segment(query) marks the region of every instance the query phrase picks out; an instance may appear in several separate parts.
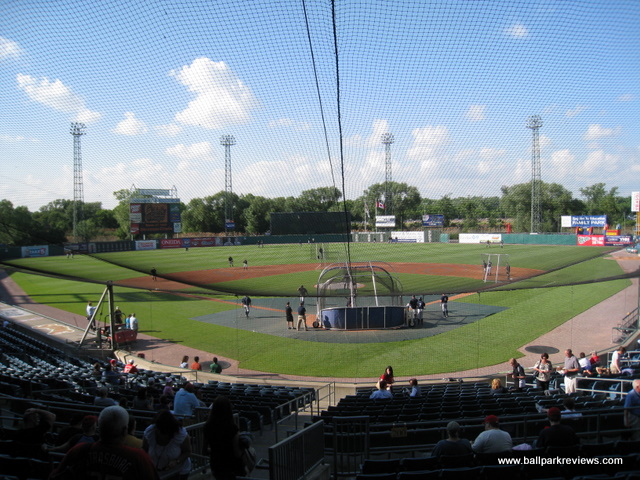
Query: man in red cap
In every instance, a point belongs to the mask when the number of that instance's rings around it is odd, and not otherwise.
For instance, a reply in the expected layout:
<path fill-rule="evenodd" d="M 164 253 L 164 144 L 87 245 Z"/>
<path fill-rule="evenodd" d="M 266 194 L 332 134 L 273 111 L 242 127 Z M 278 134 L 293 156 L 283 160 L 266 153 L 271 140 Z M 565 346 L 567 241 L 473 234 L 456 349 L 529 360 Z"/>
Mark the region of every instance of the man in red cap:
<path fill-rule="evenodd" d="M 562 415 L 560 409 L 556 407 L 552 407 L 546 412 L 550 423 L 550 426 L 542 430 L 536 442 L 536 446 L 537 448 L 574 446 L 579 444 L 579 439 L 572 427 L 560 423 Z"/>
<path fill-rule="evenodd" d="M 508 452 L 512 450 L 513 444 L 512 439 L 509 433 L 501 430 L 499 424 L 498 416 L 490 415 L 485 418 L 484 423 L 485 431 L 479 434 L 473 444 L 473 450 L 477 453 L 497 453 Z"/>

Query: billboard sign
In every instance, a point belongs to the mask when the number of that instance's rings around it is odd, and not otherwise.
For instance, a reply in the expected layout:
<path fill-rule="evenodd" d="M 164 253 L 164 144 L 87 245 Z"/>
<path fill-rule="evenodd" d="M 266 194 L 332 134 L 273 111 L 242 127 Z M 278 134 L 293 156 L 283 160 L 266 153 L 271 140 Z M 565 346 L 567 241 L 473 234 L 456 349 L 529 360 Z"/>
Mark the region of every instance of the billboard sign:
<path fill-rule="evenodd" d="M 606 246 L 624 246 L 633 244 L 633 240 L 631 236 L 605 236 L 604 241 Z"/>
<path fill-rule="evenodd" d="M 607 223 L 607 219 L 606 215 L 593 216 L 583 215 L 578 216 L 571 216 L 571 227 L 600 227 L 604 228 Z"/>
<path fill-rule="evenodd" d="M 49 245 L 43 245 L 41 246 L 29 246 L 21 247 L 22 253 L 21 251 L 22 257 L 45 257 L 49 255 Z"/>
<path fill-rule="evenodd" d="M 392 242 L 405 243 L 424 243 L 424 231 L 392 231 L 390 234 L 390 238 Z"/>
<path fill-rule="evenodd" d="M 226 221 L 225 224 L 225 228 L 228 230 L 234 230 L 235 228 L 235 222 L 233 221 Z"/>
<path fill-rule="evenodd" d="M 494 243 L 500 243 L 502 240 L 502 234 L 462 234 L 462 232 L 459 236 L 459 243 L 472 244 L 486 244 L 487 242 Z"/>
<path fill-rule="evenodd" d="M 156 241 L 154 240 L 143 240 L 141 241 L 136 241 L 135 244 L 135 249 L 138 250 L 155 250 L 156 248 Z"/>
<path fill-rule="evenodd" d="M 394 228 L 396 224 L 396 222 L 395 215 L 376 215 L 375 219 L 375 226 L 381 228 Z"/>
<path fill-rule="evenodd" d="M 423 215 L 422 222 L 423 226 L 428 227 L 444 227 L 444 215 L 435 215 L 431 214 L 429 215 Z"/>
<path fill-rule="evenodd" d="M 640 192 L 632 192 L 631 199 L 631 211 L 634 212 L 640 212 Z"/>
<path fill-rule="evenodd" d="M 605 235 L 577 235 L 577 246 L 605 246 Z"/>

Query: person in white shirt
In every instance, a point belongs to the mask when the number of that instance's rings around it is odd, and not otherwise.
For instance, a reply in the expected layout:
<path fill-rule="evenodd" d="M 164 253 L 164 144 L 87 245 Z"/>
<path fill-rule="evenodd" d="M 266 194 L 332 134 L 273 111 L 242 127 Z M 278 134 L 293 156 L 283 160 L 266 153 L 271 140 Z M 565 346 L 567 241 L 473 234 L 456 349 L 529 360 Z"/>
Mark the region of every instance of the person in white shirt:
<path fill-rule="evenodd" d="M 509 433 L 501 430 L 499 426 L 499 420 L 497 416 L 493 415 L 488 415 L 484 421 L 485 431 L 481 432 L 473 443 L 473 451 L 477 453 L 499 453 L 511 451 L 513 447 L 512 439 Z"/>

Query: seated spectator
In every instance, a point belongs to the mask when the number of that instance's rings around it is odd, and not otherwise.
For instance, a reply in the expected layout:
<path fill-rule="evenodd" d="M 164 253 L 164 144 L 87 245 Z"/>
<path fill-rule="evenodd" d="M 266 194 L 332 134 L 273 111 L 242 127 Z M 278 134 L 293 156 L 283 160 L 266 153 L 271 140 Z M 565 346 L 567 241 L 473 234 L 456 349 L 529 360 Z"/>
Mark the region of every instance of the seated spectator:
<path fill-rule="evenodd" d="M 82 433 L 82 422 L 85 415 L 81 413 L 77 413 L 72 415 L 71 419 L 68 426 L 63 427 L 59 432 L 56 438 L 56 445 L 60 445 L 65 443 L 74 436 Z"/>
<path fill-rule="evenodd" d="M 115 371 L 113 366 L 110 364 L 105 367 L 103 376 L 103 380 L 108 384 L 116 386 L 122 384 L 122 379 L 120 374 L 116 371 Z"/>
<path fill-rule="evenodd" d="M 193 370 L 201 371 L 202 369 L 202 367 L 199 361 L 200 360 L 198 356 L 195 356 L 194 358 L 194 362 L 191 364 L 190 369 Z"/>
<path fill-rule="evenodd" d="M 499 426 L 499 418 L 494 415 L 490 415 L 485 418 L 484 423 L 485 431 L 481 432 L 473 443 L 472 449 L 477 453 L 499 453 L 511 451 L 513 447 L 513 443 L 509 433 L 501 430 Z"/>
<path fill-rule="evenodd" d="M 591 363 L 589 359 L 584 352 L 580 352 L 579 355 L 578 362 L 580 366 L 581 370 L 584 375 L 591 375 L 592 373 Z"/>
<path fill-rule="evenodd" d="M 136 395 L 133 400 L 132 404 L 132 408 L 136 410 L 142 410 L 153 411 L 153 399 L 148 396 L 148 388 L 139 388 Z"/>
<path fill-rule="evenodd" d="M 590 354 L 590 358 L 589 359 L 592 369 L 594 369 L 601 366 L 601 361 L 599 356 L 598 356 L 596 351 L 592 351 Z"/>
<path fill-rule="evenodd" d="M 22 456 L 43 459 L 47 457 L 44 448 L 46 436 L 54 426 L 56 415 L 43 409 L 29 408 L 23 413 L 23 420 L 21 428 L 13 433 L 12 437 L 15 450 Z"/>
<path fill-rule="evenodd" d="M 214 373 L 219 374 L 222 372 L 222 367 L 219 365 L 217 357 L 213 357 L 213 360 L 210 366 L 210 373 Z"/>
<path fill-rule="evenodd" d="M 410 385 L 409 396 L 412 397 L 416 397 L 420 396 L 421 393 L 420 388 L 418 385 L 418 383 L 417 379 L 413 378 L 409 380 L 409 387 Z"/>
<path fill-rule="evenodd" d="M 91 374 L 94 379 L 102 379 L 103 375 L 102 368 L 101 364 L 98 362 L 96 362 L 93 367 L 92 373 Z"/>
<path fill-rule="evenodd" d="M 159 413 L 156 417 L 154 423 L 145 429 L 143 440 L 143 449 L 148 452 L 158 472 L 163 472 L 176 471 L 178 480 L 186 480 L 191 470 L 191 443 L 189 435 L 186 430 L 174 416 L 170 411 L 166 410 Z"/>
<path fill-rule="evenodd" d="M 165 381 L 165 386 L 162 391 L 162 395 L 165 396 L 172 398 L 175 396 L 175 392 L 173 386 L 173 378 L 171 377 L 167 377 Z"/>
<path fill-rule="evenodd" d="M 471 443 L 467 439 L 459 438 L 460 426 L 456 421 L 451 421 L 446 425 L 447 437 L 445 440 L 440 440 L 435 446 L 431 454 L 432 457 L 439 457 L 443 455 L 462 455 L 472 453 Z"/>
<path fill-rule="evenodd" d="M 116 406 L 106 407 L 100 414 L 99 421 L 100 440 L 94 444 L 85 443 L 76 446 L 68 452 L 51 476 L 49 480 L 85 480 L 91 478 L 117 478 L 123 480 L 158 480 L 158 474 L 149 456 L 144 450 L 128 447 L 123 444 L 128 431 L 129 415 L 122 407 Z"/>
<path fill-rule="evenodd" d="M 123 369 L 123 372 L 129 374 L 135 374 L 139 373 L 137 367 L 134 363 L 134 359 L 130 359 Z"/>
<path fill-rule="evenodd" d="M 136 420 L 134 416 L 129 416 L 129 418 L 127 434 L 123 442 L 123 445 L 128 446 L 134 448 L 142 448 L 143 443 L 142 439 L 135 436 L 136 428 Z"/>
<path fill-rule="evenodd" d="M 97 390 L 97 395 L 94 399 L 94 405 L 105 407 L 117 405 L 116 401 L 108 396 L 108 389 L 102 387 Z"/>
<path fill-rule="evenodd" d="M 48 451 L 65 453 L 78 444 L 83 443 L 93 443 L 98 440 L 97 431 L 97 427 L 98 417 L 91 415 L 86 415 L 82 421 L 82 432 L 73 436 L 63 444 L 56 447 L 51 447 L 47 448 Z"/>
<path fill-rule="evenodd" d="M 579 444 L 579 440 L 574 430 L 570 426 L 561 424 L 561 417 L 562 417 L 560 409 L 556 407 L 551 407 L 547 413 L 550 424 L 550 426 L 542 430 L 536 442 L 536 447 L 538 448 L 571 446 Z"/>
<path fill-rule="evenodd" d="M 380 380 L 377 384 L 377 390 L 370 395 L 370 399 L 390 399 L 394 397 L 391 391 L 387 390 L 387 386 L 386 381 Z"/>
<path fill-rule="evenodd" d="M 157 411 L 168 410 L 172 410 L 173 406 L 173 397 L 170 397 L 166 395 L 161 395 L 159 398 L 158 403 L 154 405 L 154 409 Z"/>
<path fill-rule="evenodd" d="M 575 411 L 575 405 L 576 407 L 575 400 L 571 397 L 566 397 L 563 401 L 564 408 L 561 413 L 562 419 L 574 419 L 582 417 L 582 413 Z"/>
<path fill-rule="evenodd" d="M 195 396 L 195 389 L 189 381 L 176 394 L 174 398 L 174 413 L 179 418 L 189 417 L 193 416 L 196 408 L 205 405 Z"/>
<path fill-rule="evenodd" d="M 502 384 L 501 380 L 498 378 L 494 378 L 491 383 L 491 393 L 494 394 L 501 394 L 506 393 L 509 391 Z"/>

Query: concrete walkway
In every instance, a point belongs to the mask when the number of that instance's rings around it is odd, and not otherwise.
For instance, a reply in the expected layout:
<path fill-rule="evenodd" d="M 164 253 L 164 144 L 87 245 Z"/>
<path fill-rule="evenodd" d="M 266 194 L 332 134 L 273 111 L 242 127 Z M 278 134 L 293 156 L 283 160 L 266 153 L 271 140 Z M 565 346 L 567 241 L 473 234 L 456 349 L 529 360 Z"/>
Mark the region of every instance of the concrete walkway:
<path fill-rule="evenodd" d="M 617 347 L 612 338 L 612 330 L 627 313 L 638 307 L 638 278 L 633 278 L 631 286 L 588 310 L 578 315 L 557 328 L 541 336 L 529 345 L 549 347 L 551 360 L 555 364 L 562 364 L 564 357 L 564 348 L 570 348 L 576 353 L 583 351 L 587 354 L 594 349 L 601 353 Z M 119 352 L 121 357 L 142 355 L 155 369 L 163 371 L 176 371 L 183 355 L 200 357 L 203 368 L 207 370 L 212 357 L 218 356 L 223 366 L 225 376 L 251 377 L 253 381 L 285 382 L 300 381 L 306 384 L 335 382 L 353 386 L 357 384 L 372 385 L 378 379 L 368 378 L 357 378 L 309 377 L 252 371 L 240 368 L 237 361 L 217 354 L 191 348 L 140 333 L 132 350 Z M 0 316 L 69 346 L 77 346 L 84 333 L 87 321 L 85 317 L 34 302 L 4 271 L 0 271 Z M 420 380 L 439 380 L 450 377 L 482 377 L 510 371 L 509 365 L 505 363 L 466 371 L 420 376 Z M 614 254 L 611 261 L 617 261 L 626 272 L 633 272 L 639 267 L 640 259 L 621 250 Z M 527 344 L 520 349 L 524 356 L 519 361 L 524 367 L 532 367 L 539 357 L 539 353 L 526 351 Z M 105 357 L 112 353 L 109 349 L 96 350 Z M 84 341 L 95 349 L 95 340 Z M 399 377 L 400 382 L 409 378 Z"/>

